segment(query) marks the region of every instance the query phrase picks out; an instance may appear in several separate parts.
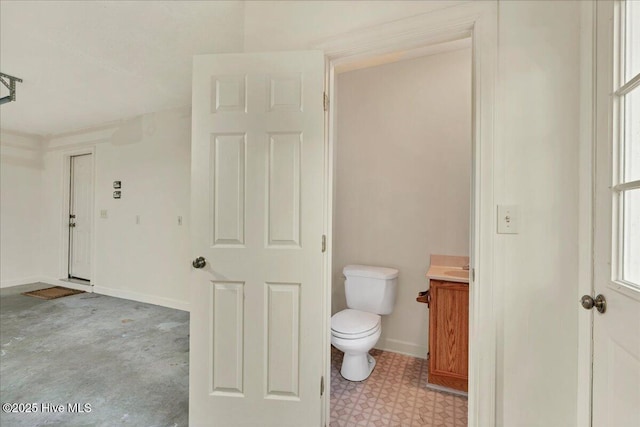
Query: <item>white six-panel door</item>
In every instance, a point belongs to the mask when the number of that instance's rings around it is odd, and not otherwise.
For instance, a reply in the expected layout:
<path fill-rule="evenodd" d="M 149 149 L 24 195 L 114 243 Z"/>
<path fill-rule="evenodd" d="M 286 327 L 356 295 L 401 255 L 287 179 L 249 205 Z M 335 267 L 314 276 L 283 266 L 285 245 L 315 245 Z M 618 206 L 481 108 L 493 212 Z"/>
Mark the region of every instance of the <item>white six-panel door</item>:
<path fill-rule="evenodd" d="M 91 258 L 92 236 L 91 230 L 92 218 L 93 166 L 91 154 L 71 156 L 70 161 L 70 202 L 69 209 L 70 215 L 69 222 L 70 226 L 69 241 L 69 276 L 86 280 L 91 280 Z"/>
<path fill-rule="evenodd" d="M 323 88 L 324 58 L 322 52 L 284 52 L 278 53 L 204 55 L 194 58 L 192 113 L 192 255 L 208 260 L 203 269 L 193 269 L 191 282 L 190 399 L 189 419 L 192 426 L 319 426 L 321 418 L 321 377 L 323 373 L 323 294 L 321 237 L 323 228 L 324 136 Z"/>

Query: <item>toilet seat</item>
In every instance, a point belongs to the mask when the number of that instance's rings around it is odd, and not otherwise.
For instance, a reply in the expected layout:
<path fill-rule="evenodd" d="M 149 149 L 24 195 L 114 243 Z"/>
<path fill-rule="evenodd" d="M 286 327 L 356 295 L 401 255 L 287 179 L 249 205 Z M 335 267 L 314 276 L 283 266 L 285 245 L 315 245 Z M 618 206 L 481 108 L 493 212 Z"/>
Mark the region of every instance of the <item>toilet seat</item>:
<path fill-rule="evenodd" d="M 376 314 L 353 309 L 346 309 L 332 316 L 331 321 L 331 332 L 334 337 L 349 340 L 355 340 L 364 338 L 374 334 L 380 330 L 381 322 L 381 317 Z"/>

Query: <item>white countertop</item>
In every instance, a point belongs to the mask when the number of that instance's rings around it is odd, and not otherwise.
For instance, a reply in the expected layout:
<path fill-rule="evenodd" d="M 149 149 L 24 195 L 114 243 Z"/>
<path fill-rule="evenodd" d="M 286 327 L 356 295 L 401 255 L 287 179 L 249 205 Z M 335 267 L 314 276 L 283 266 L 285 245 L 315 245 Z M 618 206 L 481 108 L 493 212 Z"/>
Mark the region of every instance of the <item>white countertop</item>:
<path fill-rule="evenodd" d="M 469 283 L 469 279 L 468 276 L 469 270 L 464 270 L 460 267 L 440 266 L 431 266 L 428 271 L 426 277 L 429 279 L 449 281 L 452 282 Z M 465 274 L 466 272 L 466 277 L 460 277 Z"/>
<path fill-rule="evenodd" d="M 426 276 L 429 279 L 463 283 L 469 283 L 469 270 L 461 268 L 464 266 L 469 264 L 469 257 L 452 256 L 432 255 L 431 258 L 431 264 Z"/>

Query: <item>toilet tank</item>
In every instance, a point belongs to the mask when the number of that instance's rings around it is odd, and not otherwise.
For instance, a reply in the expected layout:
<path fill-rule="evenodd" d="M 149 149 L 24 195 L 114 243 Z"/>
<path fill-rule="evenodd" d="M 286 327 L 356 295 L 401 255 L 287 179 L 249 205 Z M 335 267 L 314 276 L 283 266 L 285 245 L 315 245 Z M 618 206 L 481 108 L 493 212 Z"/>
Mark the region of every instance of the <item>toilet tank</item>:
<path fill-rule="evenodd" d="M 349 265 L 344 267 L 343 272 L 345 279 L 345 290 L 347 306 L 353 309 L 364 311 L 381 315 L 386 315 L 392 313 L 395 302 L 397 290 L 397 279 L 399 272 L 397 269 L 382 267 L 359 265 Z"/>

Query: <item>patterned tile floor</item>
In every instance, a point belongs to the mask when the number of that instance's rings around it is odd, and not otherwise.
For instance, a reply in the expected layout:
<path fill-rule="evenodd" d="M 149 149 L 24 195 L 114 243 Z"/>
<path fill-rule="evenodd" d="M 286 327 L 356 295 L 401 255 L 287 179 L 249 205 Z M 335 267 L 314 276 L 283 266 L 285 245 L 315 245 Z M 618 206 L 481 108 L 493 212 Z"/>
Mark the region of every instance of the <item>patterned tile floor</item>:
<path fill-rule="evenodd" d="M 351 382 L 344 379 L 339 373 L 342 361 L 343 353 L 332 347 L 331 351 L 332 359 L 331 390 L 330 400 L 331 408 L 330 427 L 381 426 L 431 426 L 462 427 L 467 425 L 467 398 L 425 388 L 427 373 L 427 365 L 426 360 L 374 349 L 369 353 L 376 358 L 377 364 L 372 374 L 367 380 L 360 382 Z"/>

